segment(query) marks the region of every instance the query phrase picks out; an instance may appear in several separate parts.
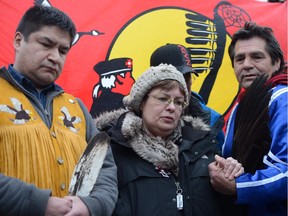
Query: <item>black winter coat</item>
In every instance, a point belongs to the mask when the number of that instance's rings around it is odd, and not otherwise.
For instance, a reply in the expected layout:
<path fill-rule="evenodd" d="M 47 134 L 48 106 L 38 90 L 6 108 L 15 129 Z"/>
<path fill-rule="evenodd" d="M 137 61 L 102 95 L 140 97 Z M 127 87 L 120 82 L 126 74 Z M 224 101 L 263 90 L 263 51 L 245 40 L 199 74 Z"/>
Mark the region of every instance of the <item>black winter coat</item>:
<path fill-rule="evenodd" d="M 163 170 L 156 167 L 148 161 L 140 157 L 131 147 L 121 131 L 122 123 L 125 115 L 124 115 L 105 128 L 111 139 L 111 144 L 114 157 L 118 171 L 118 183 L 119 195 L 115 210 L 113 215 L 122 216 L 176 216 L 181 215 L 188 216 L 216 216 L 221 215 L 218 195 L 211 186 L 208 168 L 208 164 L 214 161 L 214 155 L 219 152 L 215 138 L 223 126 L 214 127 L 214 131 L 208 131 L 188 126 L 182 127 L 182 137 L 177 143 L 179 146 L 179 151 L 178 176 L 174 175 L 170 170 Z M 180 186 L 182 191 L 184 205 L 182 210 L 177 210 L 176 198 L 177 192 L 176 182 L 180 182 Z"/>

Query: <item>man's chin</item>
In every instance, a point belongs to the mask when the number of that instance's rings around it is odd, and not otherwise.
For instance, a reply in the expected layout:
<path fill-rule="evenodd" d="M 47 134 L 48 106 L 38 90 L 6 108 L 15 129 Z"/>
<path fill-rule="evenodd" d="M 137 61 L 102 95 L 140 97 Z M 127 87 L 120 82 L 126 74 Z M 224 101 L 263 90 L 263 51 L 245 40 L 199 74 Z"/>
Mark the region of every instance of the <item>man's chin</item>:
<path fill-rule="evenodd" d="M 53 78 L 54 79 L 50 78 L 52 79 L 48 79 L 42 80 L 42 81 L 35 84 L 35 83 L 34 81 L 35 86 L 38 86 L 36 87 L 42 89 L 45 88 L 54 82 L 56 80 Z"/>
<path fill-rule="evenodd" d="M 242 82 L 242 87 L 246 89 L 252 84 L 253 80 L 248 80 L 250 81 L 246 81 Z"/>

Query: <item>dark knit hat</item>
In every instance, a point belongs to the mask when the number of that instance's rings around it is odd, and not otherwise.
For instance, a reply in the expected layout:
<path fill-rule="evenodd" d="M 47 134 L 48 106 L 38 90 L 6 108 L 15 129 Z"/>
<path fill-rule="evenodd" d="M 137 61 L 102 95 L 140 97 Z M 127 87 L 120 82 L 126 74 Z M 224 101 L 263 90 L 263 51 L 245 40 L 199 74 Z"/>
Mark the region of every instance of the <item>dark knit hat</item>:
<path fill-rule="evenodd" d="M 163 80 L 175 80 L 179 82 L 183 87 L 185 91 L 185 102 L 188 104 L 189 99 L 188 92 L 184 77 L 183 76 L 174 66 L 166 64 L 160 64 L 159 66 L 151 67 L 146 71 L 141 74 L 141 75 L 136 81 L 133 85 L 130 91 L 130 94 L 124 97 L 123 100 L 124 105 L 130 110 L 136 112 L 138 115 L 140 112 L 140 107 L 144 97 L 149 91 L 151 89 L 155 86 L 154 85 Z"/>
<path fill-rule="evenodd" d="M 178 71 L 180 71 L 183 75 L 187 73 L 193 73 L 197 75 L 198 76 L 197 72 L 192 68 L 191 59 L 191 55 L 188 49 L 183 46 L 184 45 L 176 44 L 166 44 L 156 49 L 153 53 L 150 58 L 150 66 L 156 66 L 162 63 L 170 64 L 176 67 Z"/>

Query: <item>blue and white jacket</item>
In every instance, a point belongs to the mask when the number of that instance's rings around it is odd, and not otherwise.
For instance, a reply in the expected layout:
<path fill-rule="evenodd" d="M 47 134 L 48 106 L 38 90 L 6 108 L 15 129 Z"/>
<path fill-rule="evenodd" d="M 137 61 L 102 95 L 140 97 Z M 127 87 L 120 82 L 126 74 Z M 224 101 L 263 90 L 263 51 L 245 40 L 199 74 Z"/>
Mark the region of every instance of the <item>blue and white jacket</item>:
<path fill-rule="evenodd" d="M 247 204 L 249 209 L 249 215 L 274 216 L 287 215 L 287 179 L 288 175 L 287 142 L 287 131 L 288 125 L 287 116 L 288 104 L 287 106 L 288 92 L 288 87 L 285 85 L 278 85 L 272 89 L 273 92 L 269 104 L 269 112 L 270 120 L 269 125 L 272 142 L 268 154 L 263 157 L 263 163 L 265 164 L 265 168 L 261 170 L 257 170 L 254 174 L 244 173 L 236 179 L 237 197 L 236 204 Z M 233 141 L 233 137 L 234 125 L 238 104 L 234 108 L 229 119 L 227 127 L 227 131 L 224 144 L 222 148 L 222 153 L 225 158 L 231 156 Z"/>

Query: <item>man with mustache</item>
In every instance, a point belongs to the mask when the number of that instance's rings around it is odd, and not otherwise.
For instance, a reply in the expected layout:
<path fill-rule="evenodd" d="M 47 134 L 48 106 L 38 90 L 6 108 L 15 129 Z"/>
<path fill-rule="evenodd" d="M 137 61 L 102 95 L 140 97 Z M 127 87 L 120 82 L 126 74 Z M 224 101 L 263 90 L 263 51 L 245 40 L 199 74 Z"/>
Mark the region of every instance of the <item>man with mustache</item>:
<path fill-rule="evenodd" d="M 225 140 L 222 151 L 224 158 L 217 156 L 214 158 L 217 160 L 209 165 L 211 182 L 215 190 L 227 195 L 228 201 L 225 205 L 226 215 L 259 215 L 264 216 L 273 215 L 275 216 L 286 215 L 287 211 L 287 175 L 288 171 L 287 166 L 288 162 L 287 157 L 287 100 L 288 96 L 287 79 L 287 69 L 285 66 L 283 53 L 278 42 L 275 37 L 271 28 L 267 27 L 263 27 L 251 22 L 247 22 L 243 29 L 238 30 L 233 36 L 229 49 L 229 54 L 238 83 L 246 90 L 239 95 L 238 102 L 231 113 L 228 123 Z M 232 158 L 236 159 L 244 168 L 244 173 L 238 177 L 228 176 L 224 174 L 229 167 L 222 165 L 228 160 Z"/>

